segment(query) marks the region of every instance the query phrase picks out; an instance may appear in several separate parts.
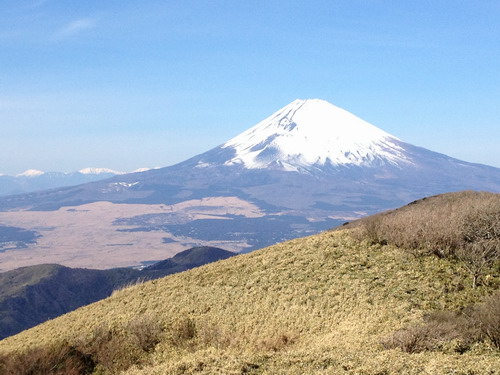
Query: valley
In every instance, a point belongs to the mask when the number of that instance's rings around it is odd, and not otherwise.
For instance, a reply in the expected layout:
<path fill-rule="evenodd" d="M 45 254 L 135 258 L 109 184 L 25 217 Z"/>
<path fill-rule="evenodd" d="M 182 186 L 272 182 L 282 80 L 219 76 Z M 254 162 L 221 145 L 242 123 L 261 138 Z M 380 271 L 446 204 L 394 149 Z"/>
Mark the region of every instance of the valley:
<path fill-rule="evenodd" d="M 80 267 L 102 269 L 121 267 L 139 266 L 145 262 L 157 261 L 171 256 L 190 247 L 203 245 L 219 247 L 238 252 L 245 250 L 250 245 L 238 238 L 208 238 L 181 228 L 185 223 L 199 220 L 233 221 L 235 217 L 250 220 L 264 217 L 263 212 L 253 204 L 234 197 L 214 197 L 187 201 L 173 205 L 117 204 L 106 202 L 97 202 L 79 206 L 61 208 L 55 211 L 24 211 L 0 212 L 0 221 L 6 225 L 18 224 L 26 231 L 31 231 L 39 237 L 18 249 L 6 249 L 0 253 L 0 270 L 5 271 L 24 266 L 48 263 L 56 263 L 71 267 Z M 145 219 L 144 214 L 147 218 L 168 217 L 168 224 L 181 226 L 171 233 L 155 221 Z M 165 224 L 165 218 L 160 223 Z"/>
<path fill-rule="evenodd" d="M 225 259 L 235 255 L 235 253 L 212 247 L 195 247 L 178 253 L 174 256 L 160 261 L 140 269 L 124 268 L 116 268 L 104 270 L 100 270 L 85 268 L 71 268 L 55 264 L 43 264 L 18 268 L 7 272 L 0 273 L 0 340 L 86 305 L 108 297 L 113 293 L 125 287 L 204 265 L 221 259 Z"/>

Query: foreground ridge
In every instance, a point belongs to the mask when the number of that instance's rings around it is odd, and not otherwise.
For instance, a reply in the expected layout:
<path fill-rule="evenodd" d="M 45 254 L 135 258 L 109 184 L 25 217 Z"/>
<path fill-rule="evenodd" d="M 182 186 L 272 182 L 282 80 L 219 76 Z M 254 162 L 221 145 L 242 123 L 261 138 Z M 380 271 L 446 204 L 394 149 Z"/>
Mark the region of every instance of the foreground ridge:
<path fill-rule="evenodd" d="M 480 341 L 469 347 L 459 341 L 447 341 L 427 348 L 417 354 L 385 347 L 382 342 L 404 328 L 422 325 L 429 313 L 443 311 L 458 311 L 479 302 L 487 295 L 497 290 L 500 283 L 498 274 L 491 274 L 489 283 L 473 289 L 467 271 L 458 262 L 434 256 L 410 256 L 406 250 L 398 247 L 354 239 L 352 229 L 328 232 L 279 244 L 265 249 L 122 290 L 106 300 L 88 306 L 0 342 L 0 353 L 21 352 L 40 345 L 48 347 L 66 339 L 72 345 L 79 339 L 77 349 L 93 358 L 116 358 L 112 360 L 98 362 L 94 370 L 132 375 L 161 374 L 212 374 L 216 373 L 309 374 L 421 374 L 472 373 L 480 375 L 493 374 L 500 366 L 500 358 L 487 340 Z M 104 342 L 99 353 L 91 343 Z"/>

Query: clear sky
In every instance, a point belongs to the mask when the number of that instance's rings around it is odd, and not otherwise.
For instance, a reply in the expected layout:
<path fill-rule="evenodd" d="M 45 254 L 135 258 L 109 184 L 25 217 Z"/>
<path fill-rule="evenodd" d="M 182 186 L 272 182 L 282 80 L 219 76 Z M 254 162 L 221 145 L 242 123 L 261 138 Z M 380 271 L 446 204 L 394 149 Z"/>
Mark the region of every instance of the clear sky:
<path fill-rule="evenodd" d="M 300 1 L 250 0 L 155 0 L 85 0 L 0 0 L 0 173 L 16 174 L 30 168 L 52 171 L 73 171 L 86 167 L 104 167 L 127 171 L 142 167 L 168 166 L 221 144 L 297 98 L 321 98 L 345 109 L 408 142 L 461 159 L 500 167 L 500 1 L 496 0 L 304 0 Z"/>

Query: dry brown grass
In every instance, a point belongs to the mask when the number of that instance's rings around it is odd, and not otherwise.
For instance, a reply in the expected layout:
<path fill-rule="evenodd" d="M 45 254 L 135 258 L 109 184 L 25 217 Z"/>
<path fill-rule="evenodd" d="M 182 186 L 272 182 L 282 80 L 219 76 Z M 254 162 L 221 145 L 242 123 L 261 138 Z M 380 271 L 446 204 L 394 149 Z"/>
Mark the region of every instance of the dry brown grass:
<path fill-rule="evenodd" d="M 447 338 L 451 339 L 459 337 L 458 336 L 455 331 L 455 326 L 448 324 L 440 324 L 433 322 L 431 323 L 414 325 L 396 332 L 388 337 L 381 340 L 382 345 L 387 349 L 398 348 L 408 353 L 416 353 L 428 350 L 432 350 L 436 349 L 440 342 Z"/>
<path fill-rule="evenodd" d="M 0 373 L 3 375 L 43 375 L 47 374 L 62 375 L 74 375 L 89 374 L 93 372 L 95 368 L 95 364 L 91 357 L 83 353 L 66 342 L 61 343 L 41 348 L 33 348 L 20 353 L 16 353 L 12 355 L 0 355 Z"/>
<path fill-rule="evenodd" d="M 399 209 L 386 212 L 353 222 L 345 227 L 355 228 L 355 236 L 360 240 L 366 240 L 371 243 L 378 244 L 391 244 L 399 247 L 416 256 L 429 255 L 435 255 L 441 258 L 459 259 L 472 276 L 472 284 L 475 288 L 482 277 L 500 260 L 500 194 L 481 192 L 465 191 L 456 193 L 450 193 L 422 199 Z"/>
<path fill-rule="evenodd" d="M 473 324 L 477 323 L 462 313 L 449 311 L 437 311 L 429 314 L 425 317 L 423 323 L 414 324 L 399 330 L 386 337 L 382 338 L 381 343 L 385 349 L 392 349 L 396 348 L 408 353 L 417 353 L 425 351 L 442 350 L 447 348 L 453 351 L 461 354 L 467 352 L 473 344 L 481 341 L 480 337 L 477 330 Z"/>
<path fill-rule="evenodd" d="M 471 320 L 481 336 L 490 340 L 493 345 L 498 349 L 500 349 L 500 292 L 497 293 L 487 298 L 483 303 L 476 306 L 472 311 L 471 316 Z"/>
<path fill-rule="evenodd" d="M 470 350 L 471 346 L 483 342 L 487 342 L 497 349 L 500 349 L 500 293 L 498 292 L 486 298 L 483 302 L 469 306 L 461 311 L 437 311 L 427 315 L 423 323 L 412 325 L 397 331 L 381 340 L 381 344 L 387 349 L 397 348 L 408 353 L 414 353 L 439 349 L 447 346 L 460 354 Z"/>
<path fill-rule="evenodd" d="M 104 324 L 95 327 L 90 334 L 72 338 L 71 340 L 56 341 L 47 345 L 34 347 L 27 350 L 17 352 L 13 355 L 0 355 L 0 373 L 4 375 L 46 375 L 50 374 L 63 375 L 79 375 L 96 373 L 115 374 L 121 373 L 135 364 L 141 363 L 147 356 L 160 342 L 163 336 L 163 328 L 155 318 L 148 316 L 138 317 L 119 329 L 114 329 Z"/>
<path fill-rule="evenodd" d="M 199 199 L 189 200 L 173 205 L 149 204 L 121 204 L 106 202 L 98 202 L 77 206 L 60 208 L 56 211 L 20 211 L 0 212 L 0 222 L 5 225 L 17 226 L 39 232 L 43 236 L 25 249 L 0 252 L 0 260 L 1 272 L 25 266 L 47 263 L 54 263 L 72 267 L 103 269 L 119 267 L 139 266 L 142 262 L 168 258 L 181 251 L 188 249 L 193 244 L 213 246 L 239 252 L 249 246 L 245 241 L 202 241 L 198 239 L 186 237 L 178 237 L 162 230 L 140 231 L 122 231 L 136 227 L 117 223 L 116 220 L 149 214 L 178 214 L 180 222 L 206 218 L 223 219 L 230 215 L 241 215 L 247 217 L 259 217 L 265 215 L 258 207 L 247 201 L 234 197 L 210 197 Z M 165 236 L 176 241 L 171 243 L 164 243 Z"/>
<path fill-rule="evenodd" d="M 492 375 L 492 369 L 500 369 L 500 356 L 491 350 L 490 340 L 480 341 L 462 354 L 439 345 L 428 351 L 410 354 L 398 349 L 385 350 L 379 340 L 405 328 L 427 323 L 423 318 L 435 310 L 459 311 L 479 301 L 492 292 L 497 276 L 493 275 L 489 285 L 473 289 L 469 283 L 461 283 L 468 273 L 451 259 L 432 257 L 414 257 L 390 245 L 368 244 L 353 240 L 348 231 L 331 232 L 291 241 L 179 274 L 137 285 L 120 291 L 110 298 L 80 309 L 0 342 L 0 353 L 24 353 L 36 347 L 49 347 L 65 340 L 73 345 L 77 340 L 92 337 L 95 327 L 104 327 L 123 342 L 136 348 L 122 362 L 128 365 L 119 368 L 122 374 L 132 375 L 197 374 L 383 374 L 459 374 Z M 163 329 L 160 341 L 148 350 L 131 339 L 130 322 L 145 314 L 153 317 Z M 95 365 L 105 373 L 113 373 L 103 365 L 110 360 L 105 359 Z M 126 362 L 138 353 L 132 362 Z"/>

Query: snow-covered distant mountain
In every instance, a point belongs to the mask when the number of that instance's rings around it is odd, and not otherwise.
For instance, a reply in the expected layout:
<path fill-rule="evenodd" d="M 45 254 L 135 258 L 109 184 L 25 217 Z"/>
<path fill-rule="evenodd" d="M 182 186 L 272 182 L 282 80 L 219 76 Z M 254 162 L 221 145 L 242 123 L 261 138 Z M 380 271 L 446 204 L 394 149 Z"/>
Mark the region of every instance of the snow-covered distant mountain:
<path fill-rule="evenodd" d="M 29 169 L 22 173 L 16 175 L 16 177 L 35 177 L 43 175 L 45 173 L 42 171 L 33 169 Z"/>
<path fill-rule="evenodd" d="M 78 171 L 79 173 L 87 175 L 99 175 L 106 174 L 117 175 L 124 174 L 127 172 L 121 172 L 106 168 L 94 168 L 88 167 L 90 168 L 85 168 Z"/>
<path fill-rule="evenodd" d="M 30 211 L 57 211 L 54 221 L 67 212 L 67 220 L 75 220 L 85 213 L 99 218 L 99 236 L 92 236 L 95 253 L 89 259 L 110 254 L 110 247 L 118 246 L 115 262 L 129 254 L 131 259 L 146 260 L 152 251 L 177 251 L 184 246 L 213 245 L 236 251 L 255 249 L 288 239 L 315 233 L 360 216 L 399 206 L 429 195 L 468 189 L 500 192 L 500 168 L 466 162 L 410 144 L 323 100 L 313 99 L 294 101 L 251 128 L 217 147 L 173 166 L 137 173 L 117 175 L 108 179 L 62 189 L 0 198 L 0 211 L 9 211 L 10 225 L 23 227 L 22 223 L 29 223 L 34 231 L 45 225 L 41 221 L 35 226 L 36 213 L 31 217 Z M 76 239 L 82 232 L 88 236 L 96 229 L 84 226 L 95 223 L 95 219 L 82 219 L 82 223 L 64 227 L 60 241 L 68 241 L 68 231 L 74 231 Z M 45 246 L 52 246 L 59 241 L 56 230 L 42 233 Z M 71 243 L 71 250 L 80 253 L 90 250 L 84 240 Z M 92 210 L 101 210 L 112 220 L 106 224 L 103 214 Z M 21 221 L 11 219 L 17 209 Z M 48 250 L 40 247 L 39 254 L 45 256 Z M 67 242 L 59 242 L 59 247 L 68 246 Z"/>
<path fill-rule="evenodd" d="M 70 186 L 96 181 L 127 173 L 121 172 L 106 168 L 85 168 L 75 172 L 66 173 L 60 172 L 46 172 L 34 169 L 30 169 L 15 176 L 11 176 L 0 174 L 0 196 L 33 192 L 35 191 Z M 141 168 L 130 173 L 140 172 L 150 170 L 147 168 Z"/>

